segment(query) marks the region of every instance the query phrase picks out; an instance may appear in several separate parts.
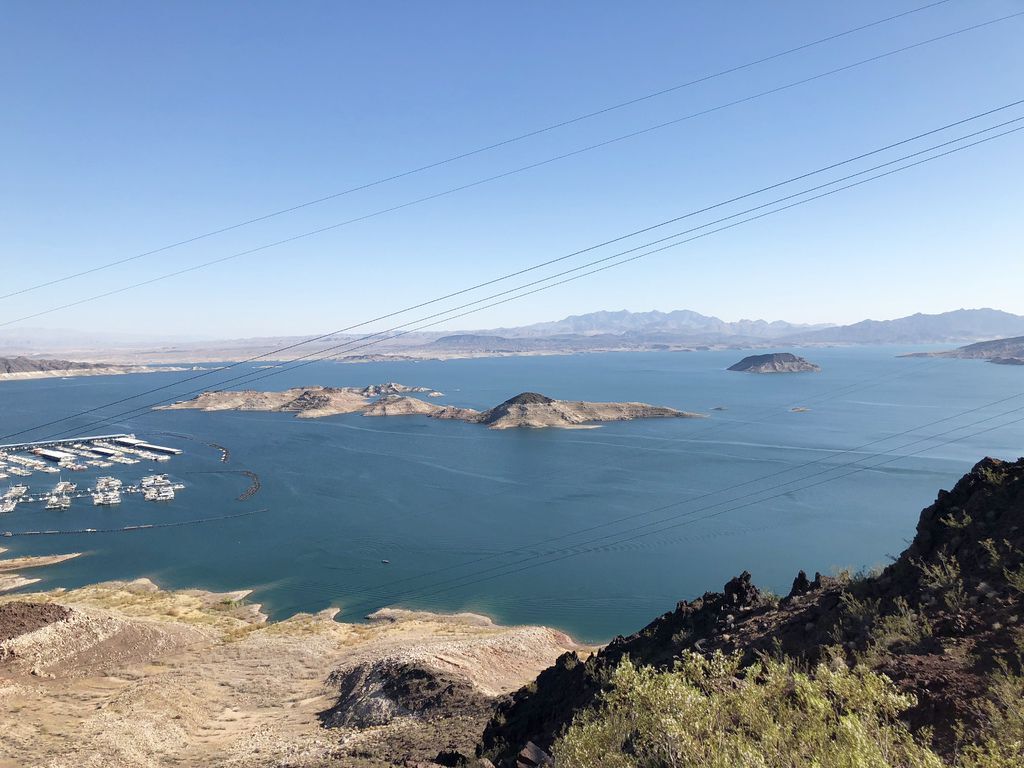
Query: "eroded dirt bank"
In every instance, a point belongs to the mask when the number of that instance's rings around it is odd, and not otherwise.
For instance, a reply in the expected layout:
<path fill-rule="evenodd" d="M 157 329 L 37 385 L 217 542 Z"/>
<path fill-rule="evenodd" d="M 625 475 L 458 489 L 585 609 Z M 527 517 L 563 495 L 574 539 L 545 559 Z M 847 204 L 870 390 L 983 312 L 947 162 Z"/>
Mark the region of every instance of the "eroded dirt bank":
<path fill-rule="evenodd" d="M 378 766 L 409 760 L 430 760 L 446 747 L 471 751 L 497 696 L 518 689 L 570 648 L 586 652 L 560 631 L 537 627 L 503 627 L 475 614 L 444 615 L 396 610 L 379 611 L 368 624 L 345 624 L 334 621 L 332 610 L 269 624 L 257 605 L 244 603 L 245 594 L 161 590 L 145 579 L 0 599 L 0 766 L 104 766 Z"/>

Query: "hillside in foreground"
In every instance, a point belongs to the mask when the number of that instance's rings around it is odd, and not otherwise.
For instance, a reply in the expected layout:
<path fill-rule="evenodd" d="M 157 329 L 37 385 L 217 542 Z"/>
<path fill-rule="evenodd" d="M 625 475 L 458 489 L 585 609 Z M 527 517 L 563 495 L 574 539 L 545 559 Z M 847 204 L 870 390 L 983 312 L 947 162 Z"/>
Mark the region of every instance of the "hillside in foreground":
<path fill-rule="evenodd" d="M 624 660 L 668 674 L 680 660 L 728 658 L 738 665 L 731 685 L 749 685 L 751 702 L 763 693 L 753 681 L 739 682 L 763 658 L 777 658 L 811 671 L 819 664 L 882 675 L 895 686 L 891 696 L 906 696 L 891 718 L 893 729 L 905 720 L 911 735 L 927 748 L 925 765 L 952 765 L 964 742 L 981 737 L 1001 716 L 1017 724 L 1006 746 L 1012 760 L 976 764 L 1009 768 L 1024 761 L 1024 684 L 1020 677 L 1024 635 L 1024 458 L 1012 463 L 987 458 L 922 512 L 913 543 L 889 566 L 878 574 L 831 577 L 816 574 L 813 581 L 799 572 L 788 595 L 781 600 L 756 588 L 747 572 L 729 581 L 722 592 L 683 602 L 633 636 L 616 638 L 597 654 L 584 660 L 571 652 L 500 706 L 485 731 L 480 751 L 498 766 L 514 766 L 522 748 L 559 751 L 558 739 L 574 722 L 594 718 L 589 731 L 605 727 L 604 738 L 614 731 L 614 711 L 609 712 L 606 698 Z M 609 759 L 609 765 L 670 765 L 666 762 L 619 762 Z M 612 737 L 604 747 L 630 749 Z M 883 696 L 884 683 L 879 681 L 872 695 Z M 1005 701 L 992 700 L 993 686 Z M 798 684 L 799 675 L 789 674 L 790 684 Z M 683 760 L 679 765 L 713 765 Z"/>

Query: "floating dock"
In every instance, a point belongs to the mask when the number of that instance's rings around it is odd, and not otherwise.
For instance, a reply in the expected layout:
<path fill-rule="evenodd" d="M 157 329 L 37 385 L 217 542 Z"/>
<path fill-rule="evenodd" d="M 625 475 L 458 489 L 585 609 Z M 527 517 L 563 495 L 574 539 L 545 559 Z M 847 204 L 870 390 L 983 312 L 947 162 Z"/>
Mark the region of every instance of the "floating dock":
<path fill-rule="evenodd" d="M 122 433 L 7 444 L 0 445 L 0 481 L 13 476 L 28 477 L 37 472 L 55 474 L 62 470 L 78 472 L 93 467 L 111 468 L 114 464 L 128 465 L 137 464 L 142 461 L 167 462 L 171 457 L 183 454 L 181 449 L 147 442 L 133 434 Z"/>

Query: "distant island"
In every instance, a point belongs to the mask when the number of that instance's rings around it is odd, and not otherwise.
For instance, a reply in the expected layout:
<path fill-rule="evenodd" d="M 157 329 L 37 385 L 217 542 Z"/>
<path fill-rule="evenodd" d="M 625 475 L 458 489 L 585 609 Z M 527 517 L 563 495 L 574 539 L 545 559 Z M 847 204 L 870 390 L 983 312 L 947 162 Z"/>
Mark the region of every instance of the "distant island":
<path fill-rule="evenodd" d="M 532 392 L 521 393 L 486 411 L 431 403 L 410 394 L 423 393 L 433 397 L 442 394 L 428 388 L 389 383 L 364 387 L 299 387 L 277 392 L 243 391 L 205 392 L 193 399 L 160 407 L 156 410 L 177 410 L 294 412 L 298 418 L 309 419 L 358 412 L 369 417 L 420 415 L 432 418 L 482 424 L 492 429 L 527 428 L 582 428 L 597 422 L 619 421 L 650 418 L 703 418 L 701 414 L 635 402 L 612 402 L 606 403 L 558 400 Z"/>
<path fill-rule="evenodd" d="M 0 357 L 0 381 L 64 377 L 116 375 L 189 370 L 182 367 L 156 367 L 140 365 L 115 365 L 103 363 L 93 363 L 56 359 L 34 358 L 19 356 L 15 357 Z"/>
<path fill-rule="evenodd" d="M 733 371 L 763 374 L 812 372 L 817 372 L 821 370 L 819 366 L 791 353 L 772 353 L 767 354 L 748 356 L 726 370 Z"/>
<path fill-rule="evenodd" d="M 974 343 L 952 350 L 936 352 L 922 352 L 906 354 L 901 357 L 929 357 L 963 359 L 981 359 L 995 364 L 1008 365 L 1024 365 L 1024 336 L 999 339 Z"/>

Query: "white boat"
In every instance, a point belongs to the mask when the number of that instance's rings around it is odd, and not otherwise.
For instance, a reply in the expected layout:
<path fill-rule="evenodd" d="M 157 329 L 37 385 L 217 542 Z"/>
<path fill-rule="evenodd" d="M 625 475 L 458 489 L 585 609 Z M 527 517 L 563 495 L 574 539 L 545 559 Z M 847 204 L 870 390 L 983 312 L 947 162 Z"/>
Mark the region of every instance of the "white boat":
<path fill-rule="evenodd" d="M 71 505 L 71 500 L 69 496 L 62 494 L 54 494 L 47 498 L 46 509 L 68 510 Z"/>
<path fill-rule="evenodd" d="M 6 498 L 1 500 L 0 501 L 0 513 L 9 513 L 14 511 L 17 503 L 15 499 Z"/>
<path fill-rule="evenodd" d="M 142 488 L 147 488 L 164 486 L 170 484 L 170 481 L 167 475 L 159 474 L 142 477 L 141 484 Z"/>
<path fill-rule="evenodd" d="M 122 481 L 117 478 L 108 476 L 98 477 L 96 488 L 97 491 L 118 491 L 122 486 Z"/>
<path fill-rule="evenodd" d="M 74 482 L 60 480 L 54 488 L 54 494 L 59 495 L 67 494 L 77 490 L 77 486 Z"/>
<path fill-rule="evenodd" d="M 93 494 L 93 503 L 97 506 L 106 506 L 120 504 L 121 502 L 121 494 L 117 491 L 98 491 Z"/>
<path fill-rule="evenodd" d="M 29 490 L 28 486 L 22 484 L 18 484 L 8 488 L 7 492 L 5 494 L 5 498 L 12 499 L 18 499 L 25 496 Z"/>

